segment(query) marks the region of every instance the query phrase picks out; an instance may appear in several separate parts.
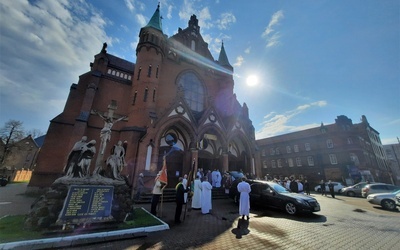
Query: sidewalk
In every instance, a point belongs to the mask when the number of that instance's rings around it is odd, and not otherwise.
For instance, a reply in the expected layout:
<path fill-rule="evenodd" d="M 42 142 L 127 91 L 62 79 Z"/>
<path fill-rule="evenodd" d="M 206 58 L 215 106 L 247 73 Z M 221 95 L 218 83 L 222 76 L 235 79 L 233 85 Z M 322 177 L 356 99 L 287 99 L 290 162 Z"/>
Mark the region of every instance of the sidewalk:
<path fill-rule="evenodd" d="M 231 228 L 238 216 L 237 206 L 229 199 L 218 199 L 213 201 L 213 208 L 211 214 L 203 215 L 200 210 L 193 210 L 188 208 L 185 219 L 183 220 L 185 206 L 183 207 L 182 216 L 182 223 L 178 225 L 174 223 L 174 218 L 176 205 L 175 202 L 164 202 L 160 208 L 158 217 L 163 223 L 163 225 L 153 227 L 114 231 L 53 238 L 0 244 L 0 249 L 34 249 L 57 248 L 66 248 L 70 247 L 75 248 L 87 247 L 94 243 L 108 242 L 112 241 L 114 246 L 126 239 L 141 238 L 138 243 L 141 246 L 150 240 L 154 245 L 161 244 L 169 249 L 185 249 L 196 246 L 196 240 L 198 245 L 213 239 L 218 235 Z M 21 183 L 8 185 L 8 190 L 3 189 L 0 198 L 0 216 L 10 215 L 25 214 L 29 213 L 30 205 L 36 198 L 26 198 L 24 194 L 27 184 Z M 137 204 L 133 207 L 141 207 L 150 212 L 150 204 L 145 204 Z M 117 245 L 117 249 L 122 249 L 126 247 Z M 157 249 L 166 248 L 161 246 L 154 248 Z M 177 234 L 181 240 L 177 239 Z"/>

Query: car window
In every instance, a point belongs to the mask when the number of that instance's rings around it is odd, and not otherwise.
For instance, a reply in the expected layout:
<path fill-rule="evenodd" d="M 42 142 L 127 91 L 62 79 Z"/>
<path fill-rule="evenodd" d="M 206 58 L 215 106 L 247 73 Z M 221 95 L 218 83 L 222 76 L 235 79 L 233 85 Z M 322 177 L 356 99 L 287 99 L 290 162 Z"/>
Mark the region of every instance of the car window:
<path fill-rule="evenodd" d="M 370 189 L 386 189 L 386 185 L 372 185 L 371 184 Z"/>
<path fill-rule="evenodd" d="M 274 184 L 276 183 L 272 184 L 271 185 L 273 189 L 274 190 L 278 193 L 285 193 L 289 192 L 287 189 L 282 186 L 278 184 Z"/>
<path fill-rule="evenodd" d="M 251 193 L 254 194 L 261 194 L 263 189 L 264 189 L 263 187 L 264 185 L 259 183 L 255 183 L 251 185 Z"/>

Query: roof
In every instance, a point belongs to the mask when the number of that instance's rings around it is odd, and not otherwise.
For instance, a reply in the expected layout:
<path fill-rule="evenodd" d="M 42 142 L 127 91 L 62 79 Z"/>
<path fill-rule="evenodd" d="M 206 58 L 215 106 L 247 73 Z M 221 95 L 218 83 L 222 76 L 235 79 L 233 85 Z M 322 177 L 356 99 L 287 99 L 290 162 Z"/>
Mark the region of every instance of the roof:
<path fill-rule="evenodd" d="M 158 4 L 157 8 L 149 22 L 145 27 L 151 27 L 158 30 L 162 32 L 162 26 L 160 14 L 160 9 L 159 11 L 160 5 Z"/>
<path fill-rule="evenodd" d="M 35 143 L 39 146 L 37 147 L 42 147 L 45 139 L 46 135 L 41 135 L 43 136 L 40 136 L 34 139 Z"/>
<path fill-rule="evenodd" d="M 219 64 L 222 66 L 227 66 L 231 68 L 233 68 L 230 64 L 225 51 L 223 42 L 222 41 L 222 45 L 218 60 Z"/>

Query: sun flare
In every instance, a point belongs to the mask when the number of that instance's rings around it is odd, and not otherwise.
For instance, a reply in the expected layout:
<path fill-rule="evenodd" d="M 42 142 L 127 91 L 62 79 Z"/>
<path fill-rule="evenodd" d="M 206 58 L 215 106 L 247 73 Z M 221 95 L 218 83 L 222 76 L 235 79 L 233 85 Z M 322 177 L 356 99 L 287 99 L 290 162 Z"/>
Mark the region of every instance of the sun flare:
<path fill-rule="evenodd" d="M 251 75 L 249 76 L 248 76 L 246 80 L 246 84 L 249 86 L 254 86 L 258 85 L 258 77 L 255 75 Z"/>

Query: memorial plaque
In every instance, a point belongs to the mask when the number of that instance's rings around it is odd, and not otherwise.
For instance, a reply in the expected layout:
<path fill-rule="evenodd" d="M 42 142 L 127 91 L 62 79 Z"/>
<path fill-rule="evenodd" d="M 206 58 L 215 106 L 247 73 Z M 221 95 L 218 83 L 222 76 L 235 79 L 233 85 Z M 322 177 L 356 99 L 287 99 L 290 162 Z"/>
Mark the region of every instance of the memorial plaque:
<path fill-rule="evenodd" d="M 114 190 L 114 186 L 103 186 L 75 185 L 71 185 L 69 189 L 68 194 L 65 200 L 64 205 L 59 217 L 59 222 L 74 222 L 78 223 L 83 222 L 109 220 L 111 216 L 111 210 Z"/>

